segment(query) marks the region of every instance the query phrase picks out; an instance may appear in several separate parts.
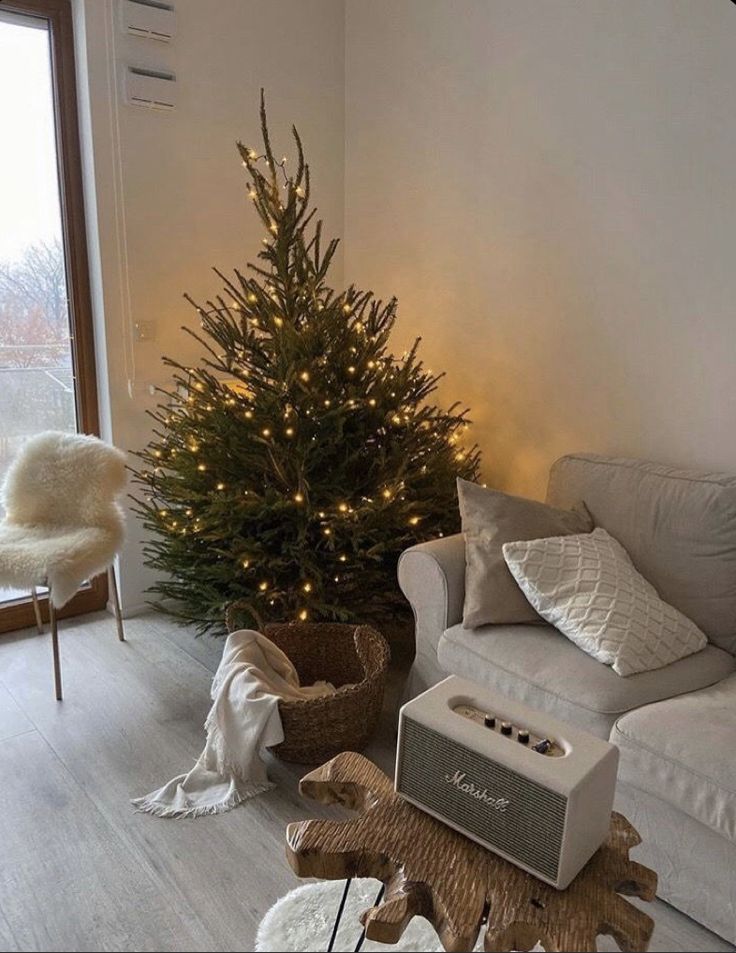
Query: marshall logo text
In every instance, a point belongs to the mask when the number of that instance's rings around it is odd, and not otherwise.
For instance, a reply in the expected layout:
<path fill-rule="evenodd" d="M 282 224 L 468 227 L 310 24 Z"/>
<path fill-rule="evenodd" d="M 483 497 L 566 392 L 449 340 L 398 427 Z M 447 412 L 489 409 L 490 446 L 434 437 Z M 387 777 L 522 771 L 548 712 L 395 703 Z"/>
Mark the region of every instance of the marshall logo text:
<path fill-rule="evenodd" d="M 454 774 L 445 774 L 445 781 L 463 793 L 479 801 L 482 801 L 494 810 L 502 813 L 506 811 L 509 806 L 510 802 L 507 798 L 499 797 L 495 797 L 485 788 L 481 789 L 466 779 L 466 774 L 460 770 L 456 770 Z"/>

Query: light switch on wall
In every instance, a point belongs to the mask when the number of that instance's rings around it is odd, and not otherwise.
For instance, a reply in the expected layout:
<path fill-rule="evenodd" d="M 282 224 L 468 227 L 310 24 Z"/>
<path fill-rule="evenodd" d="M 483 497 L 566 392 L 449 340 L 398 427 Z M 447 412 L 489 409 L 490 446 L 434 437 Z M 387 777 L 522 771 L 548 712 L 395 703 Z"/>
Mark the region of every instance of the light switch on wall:
<path fill-rule="evenodd" d="M 134 400 L 144 398 L 155 398 L 158 393 L 158 385 L 151 381 L 128 379 L 127 384 L 128 394 L 130 398 Z"/>

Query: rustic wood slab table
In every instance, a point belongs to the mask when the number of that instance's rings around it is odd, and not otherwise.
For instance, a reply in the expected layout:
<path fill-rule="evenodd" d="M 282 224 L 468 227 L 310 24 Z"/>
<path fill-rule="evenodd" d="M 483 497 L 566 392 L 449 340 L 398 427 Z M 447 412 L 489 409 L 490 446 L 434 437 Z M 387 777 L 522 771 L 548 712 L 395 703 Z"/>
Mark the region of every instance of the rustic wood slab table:
<path fill-rule="evenodd" d="M 558 891 L 477 844 L 406 802 L 394 792 L 391 780 L 364 756 L 345 752 L 303 778 L 299 789 L 305 797 L 357 811 L 359 816 L 343 821 L 315 819 L 289 824 L 286 835 L 288 859 L 297 876 L 327 879 L 375 878 L 385 885 L 375 904 L 360 916 L 366 937 L 379 942 L 396 943 L 414 916 L 423 916 L 432 923 L 446 951 L 472 951 L 483 928 L 485 951 L 529 951 L 538 943 L 547 951 L 596 951 L 598 935 L 611 935 L 622 951 L 647 951 L 654 921 L 623 897 L 655 898 L 657 876 L 651 870 L 629 859 L 629 850 L 641 841 L 636 831 L 623 816 L 614 812 L 608 839 L 565 891 Z"/>

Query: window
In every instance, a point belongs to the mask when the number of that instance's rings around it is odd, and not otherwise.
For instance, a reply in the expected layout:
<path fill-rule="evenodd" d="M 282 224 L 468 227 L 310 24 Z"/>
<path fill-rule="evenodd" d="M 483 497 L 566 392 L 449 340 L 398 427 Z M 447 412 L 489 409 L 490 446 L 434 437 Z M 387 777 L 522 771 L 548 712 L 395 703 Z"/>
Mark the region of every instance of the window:
<path fill-rule="evenodd" d="M 25 438 L 48 429 L 97 433 L 98 427 L 92 333 L 76 101 L 71 7 L 69 0 L 0 0 L 0 127 L 3 131 L 3 145 L 0 151 L 0 481 Z M 0 589 L 0 632 L 34 622 L 28 594 Z M 65 615 L 101 607 L 106 599 L 104 580 L 97 580 L 75 598 Z"/>

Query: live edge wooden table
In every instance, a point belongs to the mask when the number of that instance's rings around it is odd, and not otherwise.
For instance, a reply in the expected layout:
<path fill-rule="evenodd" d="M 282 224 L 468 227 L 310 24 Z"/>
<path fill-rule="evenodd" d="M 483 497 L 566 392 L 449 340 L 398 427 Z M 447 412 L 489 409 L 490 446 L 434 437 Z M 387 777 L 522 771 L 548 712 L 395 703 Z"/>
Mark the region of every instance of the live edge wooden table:
<path fill-rule="evenodd" d="M 351 877 L 376 878 L 384 885 L 375 905 L 361 915 L 365 937 L 382 943 L 396 943 L 414 916 L 423 916 L 432 923 L 446 951 L 472 951 L 483 927 L 485 951 L 530 951 L 538 942 L 545 951 L 596 951 L 598 935 L 611 935 L 622 951 L 647 951 L 653 927 L 652 919 L 623 898 L 629 895 L 652 901 L 658 880 L 653 871 L 629 859 L 629 850 L 641 842 L 638 834 L 624 817 L 614 812 L 608 839 L 565 891 L 556 890 L 407 803 L 395 793 L 390 779 L 364 756 L 345 752 L 303 778 L 299 790 L 306 797 L 328 804 L 339 804 L 358 813 L 357 817 L 342 821 L 316 819 L 289 824 L 286 835 L 288 859 L 297 876 L 348 880 L 343 905 Z"/>

